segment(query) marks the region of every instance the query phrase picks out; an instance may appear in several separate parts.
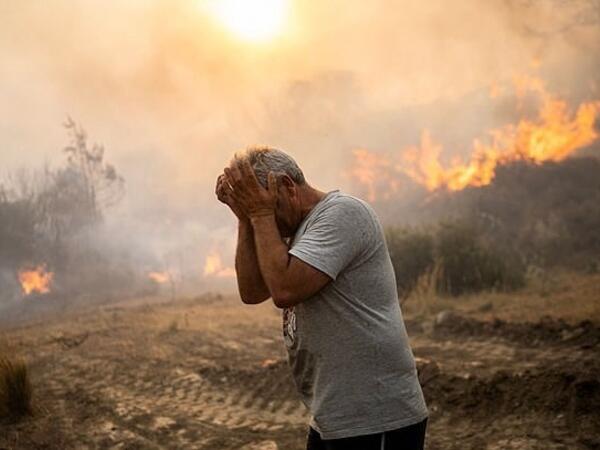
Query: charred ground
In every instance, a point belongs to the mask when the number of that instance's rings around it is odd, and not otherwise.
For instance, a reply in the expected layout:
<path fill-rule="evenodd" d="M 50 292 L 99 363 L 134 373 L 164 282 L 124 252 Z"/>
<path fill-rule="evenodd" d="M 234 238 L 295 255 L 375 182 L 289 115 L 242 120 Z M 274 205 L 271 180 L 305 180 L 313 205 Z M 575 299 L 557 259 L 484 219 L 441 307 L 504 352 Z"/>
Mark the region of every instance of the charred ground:
<path fill-rule="evenodd" d="M 0 447 L 15 449 L 44 448 L 170 448 L 237 449 L 254 445 L 291 450 L 303 448 L 307 416 L 299 401 L 288 370 L 280 335 L 280 312 L 271 305 L 252 307 L 241 304 L 237 297 L 207 296 L 172 302 L 143 300 L 102 307 L 3 332 L 5 346 L 27 357 L 35 390 L 35 415 L 17 424 L 1 424 Z M 426 315 L 416 298 L 405 303 L 406 321 L 431 414 L 428 449 L 594 449 L 599 447 L 600 418 L 597 406 L 600 400 L 600 322 L 587 320 L 591 308 L 597 308 L 597 275 L 570 287 L 576 300 L 571 302 L 571 315 L 561 319 L 561 307 L 548 306 L 550 296 L 534 291 L 522 295 L 520 308 L 502 309 L 507 296 L 496 294 L 442 300 Z"/>

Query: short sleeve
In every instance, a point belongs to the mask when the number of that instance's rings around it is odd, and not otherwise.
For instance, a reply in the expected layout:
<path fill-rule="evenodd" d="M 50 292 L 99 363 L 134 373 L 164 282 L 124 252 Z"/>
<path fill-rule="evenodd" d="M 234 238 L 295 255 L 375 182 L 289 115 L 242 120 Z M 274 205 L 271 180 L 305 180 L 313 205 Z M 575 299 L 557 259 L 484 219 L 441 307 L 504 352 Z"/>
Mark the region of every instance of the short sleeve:
<path fill-rule="evenodd" d="M 350 199 L 337 202 L 319 212 L 318 216 L 308 225 L 304 233 L 292 246 L 288 253 L 326 274 L 335 281 L 339 273 L 363 253 L 373 225 L 368 212 L 366 208 L 356 200 Z"/>

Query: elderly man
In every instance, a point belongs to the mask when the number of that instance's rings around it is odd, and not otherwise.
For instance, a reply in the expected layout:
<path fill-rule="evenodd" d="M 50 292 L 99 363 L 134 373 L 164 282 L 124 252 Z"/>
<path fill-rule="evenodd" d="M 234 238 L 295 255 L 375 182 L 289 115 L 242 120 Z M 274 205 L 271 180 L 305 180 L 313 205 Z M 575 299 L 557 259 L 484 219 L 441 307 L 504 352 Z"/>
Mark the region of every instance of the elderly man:
<path fill-rule="evenodd" d="M 312 415 L 307 442 L 308 450 L 387 449 L 418 450 L 424 447 L 427 411 L 398 302 L 394 273 L 379 220 L 367 203 L 337 190 L 326 193 L 315 189 L 306 182 L 302 171 L 290 156 L 276 149 L 260 148 L 236 157 L 217 180 L 216 193 L 220 201 L 228 205 L 239 220 L 236 268 L 239 291 L 244 304 L 257 304 L 271 298 L 275 305 L 283 310 L 283 334 L 295 383 L 303 401 Z"/>

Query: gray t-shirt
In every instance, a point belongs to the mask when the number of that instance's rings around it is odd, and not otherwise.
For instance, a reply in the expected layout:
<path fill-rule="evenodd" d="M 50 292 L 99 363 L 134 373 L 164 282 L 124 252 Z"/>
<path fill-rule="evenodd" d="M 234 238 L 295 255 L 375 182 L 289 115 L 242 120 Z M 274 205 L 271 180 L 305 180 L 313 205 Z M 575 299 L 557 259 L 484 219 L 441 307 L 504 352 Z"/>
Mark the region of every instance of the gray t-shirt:
<path fill-rule="evenodd" d="M 300 225 L 292 241 L 289 253 L 328 275 L 333 281 L 311 298 L 283 312 L 283 333 L 295 382 L 305 404 L 312 415 L 311 426 L 319 432 L 323 439 L 335 439 L 383 432 L 418 423 L 427 417 L 427 411 L 399 305 L 393 269 L 386 245 L 381 224 L 371 207 L 363 201 L 337 191 L 331 191 L 319 202 Z"/>

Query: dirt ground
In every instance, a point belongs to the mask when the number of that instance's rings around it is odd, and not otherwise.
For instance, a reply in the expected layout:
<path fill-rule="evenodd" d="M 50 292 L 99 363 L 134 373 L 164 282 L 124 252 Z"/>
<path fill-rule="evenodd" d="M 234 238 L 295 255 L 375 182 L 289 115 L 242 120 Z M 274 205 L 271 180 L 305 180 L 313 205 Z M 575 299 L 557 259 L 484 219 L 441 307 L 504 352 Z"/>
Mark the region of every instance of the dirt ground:
<path fill-rule="evenodd" d="M 140 300 L 100 306 L 0 332 L 0 345 L 24 357 L 30 365 L 35 393 L 35 415 L 17 424 L 0 423 L 0 449 L 268 449 L 295 450 L 304 448 L 307 416 L 297 397 L 288 371 L 280 330 L 280 312 L 271 305 L 245 306 L 236 297 L 208 294 L 192 300 Z M 548 298 L 542 295 L 538 300 L 539 317 L 534 316 L 535 302 L 528 304 L 527 322 L 497 310 L 505 299 L 468 300 L 451 309 L 424 315 L 422 309 L 406 304 L 406 321 L 431 415 L 427 440 L 428 450 L 600 449 L 600 320 L 583 307 L 581 317 L 572 314 L 564 320 L 554 314 L 544 318 L 540 307 Z"/>

